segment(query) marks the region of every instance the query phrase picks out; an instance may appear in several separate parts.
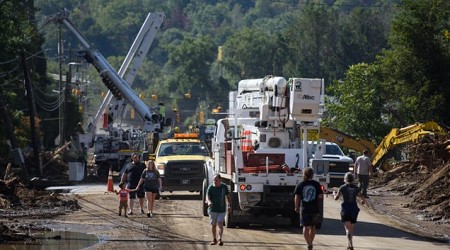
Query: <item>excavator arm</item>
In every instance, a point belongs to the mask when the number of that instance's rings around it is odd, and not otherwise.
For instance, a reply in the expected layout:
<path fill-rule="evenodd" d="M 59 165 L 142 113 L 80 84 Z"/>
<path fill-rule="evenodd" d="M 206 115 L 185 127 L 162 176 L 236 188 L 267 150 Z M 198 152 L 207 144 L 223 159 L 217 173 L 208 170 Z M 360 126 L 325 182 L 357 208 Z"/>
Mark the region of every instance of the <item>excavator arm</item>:
<path fill-rule="evenodd" d="M 372 161 L 373 166 L 377 167 L 381 162 L 382 158 L 386 155 L 388 151 L 395 147 L 397 145 L 409 142 L 417 143 L 419 139 L 427 135 L 435 134 L 440 135 L 445 135 L 446 131 L 440 126 L 435 122 L 427 122 L 425 123 L 416 123 L 412 125 L 402 128 L 394 128 L 386 135 L 382 141 L 374 151 Z"/>
<path fill-rule="evenodd" d="M 362 152 L 367 149 L 371 155 L 375 150 L 375 145 L 371 142 L 367 140 L 359 139 L 331 128 L 320 126 L 319 138 L 331 142 L 335 143 L 343 147 L 355 150 L 355 151 Z"/>

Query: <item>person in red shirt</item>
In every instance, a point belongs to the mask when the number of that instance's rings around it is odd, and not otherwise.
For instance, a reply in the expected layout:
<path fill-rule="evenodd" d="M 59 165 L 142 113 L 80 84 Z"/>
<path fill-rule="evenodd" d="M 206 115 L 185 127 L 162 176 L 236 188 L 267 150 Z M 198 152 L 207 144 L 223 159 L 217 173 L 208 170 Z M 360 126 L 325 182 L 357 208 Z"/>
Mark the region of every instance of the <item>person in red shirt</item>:
<path fill-rule="evenodd" d="M 119 185 L 120 190 L 119 191 L 115 191 L 118 196 L 119 194 L 119 211 L 118 215 L 121 216 L 122 212 L 121 214 L 122 208 L 124 211 L 124 216 L 127 217 L 127 213 L 126 215 L 128 204 L 128 193 L 136 190 L 132 190 L 125 187 L 125 183 L 121 182 Z"/>

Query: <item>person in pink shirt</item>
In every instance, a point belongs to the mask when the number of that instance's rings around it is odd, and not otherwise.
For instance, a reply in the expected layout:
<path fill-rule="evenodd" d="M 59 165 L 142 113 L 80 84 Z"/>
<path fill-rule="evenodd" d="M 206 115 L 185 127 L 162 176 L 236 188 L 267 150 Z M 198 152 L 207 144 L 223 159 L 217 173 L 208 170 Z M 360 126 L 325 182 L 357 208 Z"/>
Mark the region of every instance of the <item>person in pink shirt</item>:
<path fill-rule="evenodd" d="M 119 185 L 120 190 L 119 191 L 115 191 L 118 196 L 119 194 L 119 211 L 118 215 L 121 216 L 122 212 L 121 214 L 122 208 L 124 211 L 124 216 L 127 217 L 126 210 L 127 212 L 128 202 L 128 193 L 136 190 L 132 190 L 125 187 L 125 183 L 121 182 Z"/>

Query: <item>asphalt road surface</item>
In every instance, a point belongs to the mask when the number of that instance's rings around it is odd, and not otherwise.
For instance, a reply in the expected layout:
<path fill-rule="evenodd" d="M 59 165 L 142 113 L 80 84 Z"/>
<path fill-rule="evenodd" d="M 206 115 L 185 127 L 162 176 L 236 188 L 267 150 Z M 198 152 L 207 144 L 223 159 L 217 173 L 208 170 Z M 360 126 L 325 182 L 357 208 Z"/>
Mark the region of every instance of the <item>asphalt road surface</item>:
<path fill-rule="evenodd" d="M 118 208 L 117 196 L 113 193 L 107 193 L 105 185 L 83 185 L 63 188 L 72 190 L 68 195 L 76 195 L 80 204 L 83 208 L 77 212 L 54 218 L 46 224 L 56 230 L 63 230 L 81 232 L 97 235 L 101 241 L 87 249 L 307 249 L 299 228 L 290 226 L 289 220 L 282 218 L 263 218 L 257 223 L 241 228 L 226 228 L 223 236 L 224 246 L 210 246 L 209 243 L 212 239 L 208 218 L 202 215 L 201 199 L 198 193 L 181 192 L 173 193 L 163 193 L 163 199 L 157 200 L 154 218 L 147 218 L 145 214 L 138 214 L 132 215 L 127 218 L 118 216 L 117 212 Z M 354 240 L 355 249 L 387 250 L 422 249 L 430 250 L 439 249 L 450 249 L 450 244 L 437 242 L 398 230 L 393 226 L 386 224 L 386 218 L 376 214 L 365 207 L 361 207 Z M 314 249 L 346 249 L 347 243 L 344 229 L 339 217 L 339 202 L 334 200 L 330 196 L 325 198 L 325 218 L 322 228 L 318 231 L 314 244 Z"/>

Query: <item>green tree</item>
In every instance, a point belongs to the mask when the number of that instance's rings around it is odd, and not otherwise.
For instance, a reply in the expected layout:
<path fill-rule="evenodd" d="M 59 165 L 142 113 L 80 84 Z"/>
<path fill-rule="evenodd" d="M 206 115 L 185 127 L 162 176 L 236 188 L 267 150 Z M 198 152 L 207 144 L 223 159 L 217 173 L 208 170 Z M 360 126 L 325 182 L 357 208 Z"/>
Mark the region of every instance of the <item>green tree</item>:
<path fill-rule="evenodd" d="M 262 78 L 267 75 L 282 75 L 282 68 L 277 66 L 282 65 L 283 56 L 286 52 L 286 50 L 282 43 L 279 43 L 279 37 L 261 29 L 252 29 L 246 28 L 237 32 L 226 41 L 223 46 L 223 63 L 226 73 L 227 79 L 230 79 L 230 82 L 236 82 L 242 79 L 251 78 Z"/>
<path fill-rule="evenodd" d="M 171 44 L 167 46 L 169 59 L 166 71 L 173 72 L 166 78 L 165 82 L 168 92 L 172 95 L 166 97 L 179 97 L 190 91 L 192 95 L 190 100 L 187 104 L 188 109 L 194 109 L 199 100 L 204 100 L 208 97 L 206 93 L 216 91 L 210 84 L 209 72 L 212 64 L 216 58 L 216 50 L 217 46 L 212 42 L 212 38 L 209 36 L 205 36 L 193 37 L 187 34 L 179 45 Z"/>
<path fill-rule="evenodd" d="M 390 110 L 391 123 L 403 126 L 413 123 L 433 120 L 450 125 L 450 38 L 448 34 L 450 27 L 450 2 L 443 0 L 404 0 L 401 12 L 395 17 L 389 39 L 389 43 L 392 49 L 386 50 L 380 58 L 382 72 L 384 77 L 383 84 L 387 100 L 386 107 Z"/>
<path fill-rule="evenodd" d="M 284 67 L 284 75 L 303 77 L 316 77 L 325 78 L 326 82 L 330 82 L 334 79 L 339 79 L 336 67 L 340 66 L 338 52 L 341 48 L 336 47 L 339 45 L 338 40 L 337 24 L 338 20 L 338 13 L 323 5 L 312 5 L 304 8 L 298 15 L 294 23 L 287 28 L 284 35 L 286 38 L 289 50 L 289 55 L 286 63 Z"/>
<path fill-rule="evenodd" d="M 324 120 L 323 124 L 359 138 L 381 140 L 383 135 L 389 131 L 389 128 L 385 121 L 386 111 L 383 105 L 385 103 L 384 96 L 384 91 L 378 78 L 379 70 L 376 65 L 361 63 L 350 67 L 342 81 L 336 81 L 331 85 L 326 88 L 326 92 L 331 94 L 326 103 L 327 112 L 327 116 Z"/>
<path fill-rule="evenodd" d="M 0 41 L 0 46 L 3 50 L 0 54 L 0 104 L 1 108 L 0 125 L 0 157 L 8 159 L 11 148 L 6 143 L 8 139 L 14 148 L 27 146 L 31 143 L 29 123 L 22 122 L 27 120 L 30 114 L 30 110 L 27 104 L 27 99 L 31 93 L 26 93 L 23 82 L 24 76 L 24 71 L 21 64 L 22 58 L 22 52 L 27 65 L 28 71 L 27 73 L 30 77 L 33 88 L 38 88 L 43 87 L 42 83 L 45 83 L 46 79 L 45 73 L 46 65 L 42 57 L 43 53 L 41 47 L 43 41 L 41 36 L 37 32 L 36 26 L 33 22 L 34 12 L 34 8 L 31 1 L 13 1 L 7 0 L 0 3 Z"/>

